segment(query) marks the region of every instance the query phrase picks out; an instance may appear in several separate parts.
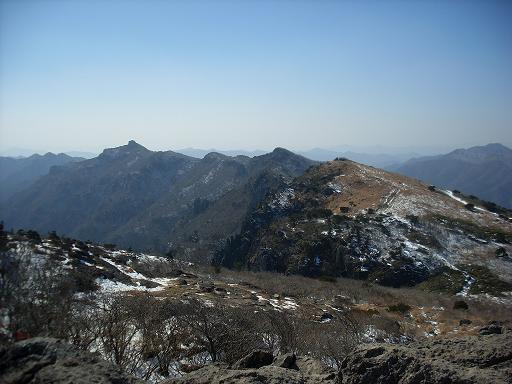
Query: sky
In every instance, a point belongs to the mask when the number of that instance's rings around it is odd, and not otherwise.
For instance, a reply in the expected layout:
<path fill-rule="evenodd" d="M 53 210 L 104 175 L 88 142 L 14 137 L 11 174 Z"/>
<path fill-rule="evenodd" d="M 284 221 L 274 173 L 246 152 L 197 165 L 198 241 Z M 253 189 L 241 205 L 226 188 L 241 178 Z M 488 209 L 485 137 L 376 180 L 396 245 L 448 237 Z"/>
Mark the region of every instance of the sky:
<path fill-rule="evenodd" d="M 95 151 L 124 144 L 131 138 L 155 151 L 189 147 L 227 149 L 270 149 L 278 146 L 300 150 L 318 147 L 328 148 L 346 145 L 364 147 L 465 147 L 498 141 L 512 148 L 512 1 L 396 1 L 258 0 L 216 1 L 113 0 L 95 1 L 0 0 L 0 149 L 28 148 L 40 151 Z"/>

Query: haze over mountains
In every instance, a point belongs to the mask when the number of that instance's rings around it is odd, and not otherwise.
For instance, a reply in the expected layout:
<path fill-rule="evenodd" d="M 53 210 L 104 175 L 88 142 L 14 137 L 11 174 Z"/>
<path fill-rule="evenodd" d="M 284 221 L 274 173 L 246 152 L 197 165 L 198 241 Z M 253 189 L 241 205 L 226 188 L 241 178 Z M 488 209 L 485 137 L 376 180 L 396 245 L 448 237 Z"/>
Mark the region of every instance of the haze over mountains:
<path fill-rule="evenodd" d="M 115 243 L 121 246 L 165 252 L 171 248 L 179 254 L 191 259 L 203 260 L 211 256 L 213 250 L 228 237 L 239 233 L 246 218 L 271 192 L 285 189 L 295 177 L 299 176 L 316 162 L 281 148 L 266 154 L 254 156 L 233 156 L 212 152 L 198 158 L 171 151 L 159 152 L 151 151 L 131 140 L 127 145 L 104 150 L 98 157 L 86 160 L 61 154 L 36 155 L 23 159 L 0 158 L 0 175 L 2 182 L 1 218 L 8 227 L 36 229 L 44 233 L 52 230 L 81 239 Z M 387 167 L 398 172 L 444 188 L 454 189 L 511 207 L 512 178 L 511 150 L 497 143 L 486 146 L 454 151 L 446 155 L 413 159 L 400 166 Z M 375 162 L 392 162 L 393 157 L 373 154 Z M 357 154 L 347 154 L 357 160 Z"/>
<path fill-rule="evenodd" d="M 35 154 L 25 158 L 21 158 L 17 159 L 9 157 L 0 157 L 0 201 L 5 201 L 10 197 L 27 187 L 40 177 L 46 175 L 52 166 L 59 165 L 64 165 L 71 162 L 77 162 L 85 159 L 78 157 L 72 157 L 63 153 L 55 154 L 49 152 L 44 155 Z"/>
<path fill-rule="evenodd" d="M 437 185 L 447 188 L 460 190 L 467 194 L 472 194 L 484 199 L 512 209 L 512 150 L 500 144 L 489 144 L 465 149 L 458 149 L 444 155 L 423 157 L 412 159 L 398 166 L 387 167 L 387 169 Z"/>
<path fill-rule="evenodd" d="M 296 153 L 313 160 L 318 161 L 328 161 L 338 157 L 345 157 L 364 164 L 382 168 L 402 163 L 412 158 L 420 156 L 419 153 L 433 154 L 441 151 L 437 149 L 416 148 L 417 151 L 413 148 L 361 147 L 340 146 L 335 148 L 314 148 L 307 150 L 292 150 Z M 222 150 L 210 149 L 208 150 L 196 148 L 186 148 L 175 151 L 190 156 L 200 158 L 211 152 L 218 152 L 230 156 L 242 155 L 252 157 L 268 153 L 268 151 L 260 150 Z"/>

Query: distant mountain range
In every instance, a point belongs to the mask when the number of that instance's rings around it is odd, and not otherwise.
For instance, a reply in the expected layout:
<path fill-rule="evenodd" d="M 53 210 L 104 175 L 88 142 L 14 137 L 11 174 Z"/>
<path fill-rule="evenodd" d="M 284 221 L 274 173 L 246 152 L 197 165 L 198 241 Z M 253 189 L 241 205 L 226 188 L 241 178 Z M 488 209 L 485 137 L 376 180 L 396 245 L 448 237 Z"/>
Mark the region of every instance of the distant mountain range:
<path fill-rule="evenodd" d="M 34 155 L 23 159 L 0 158 L 1 195 L 0 204 L 0 220 L 4 220 L 8 228 L 31 228 L 44 232 L 52 231 L 82 239 L 115 244 L 140 250 L 152 250 L 166 252 L 172 248 L 175 253 L 190 260 L 204 260 L 226 239 L 239 233 L 247 217 L 270 194 L 287 189 L 292 181 L 317 162 L 279 147 L 267 154 L 252 156 L 230 156 L 212 151 L 199 158 L 171 151 L 154 152 L 131 140 L 127 145 L 104 150 L 98 157 L 86 160 L 61 154 Z M 444 188 L 459 190 L 467 195 L 472 194 L 507 207 L 512 205 L 511 150 L 499 144 L 491 144 L 486 146 L 457 150 L 445 155 L 416 158 L 398 166 L 387 166 L 392 170 Z M 394 161 L 385 155 L 371 155 L 382 161 Z M 350 204 L 344 209 L 351 210 Z"/>
<path fill-rule="evenodd" d="M 230 235 L 236 231 L 247 211 L 266 195 L 269 189 L 279 186 L 282 180 L 292 178 L 301 174 L 315 162 L 281 148 L 276 149 L 270 153 L 252 158 L 245 156 L 230 157 L 219 153 L 211 153 L 199 159 L 170 151 L 164 152 L 153 152 L 131 140 L 127 145 L 104 150 L 98 157 L 51 168 L 49 173 L 13 196 L 1 206 L 1 216 L 7 227 L 22 228 L 33 228 L 42 232 L 53 231 L 82 239 L 113 243 L 137 249 L 150 249 L 166 251 L 172 246 L 178 250 L 181 241 L 193 245 L 188 248 L 188 256 L 211 248 L 211 243 Z"/>
<path fill-rule="evenodd" d="M 186 148 L 182 149 L 176 150 L 176 152 L 184 154 L 191 157 L 202 158 L 208 154 L 214 152 L 223 154 L 229 156 L 246 156 L 250 157 L 259 156 L 268 153 L 268 151 L 258 150 L 252 150 L 254 151 L 246 150 L 223 150 L 211 149 L 205 150 L 207 149 L 191 148 Z"/>
<path fill-rule="evenodd" d="M 25 158 L 0 157 L 0 201 L 5 201 L 12 196 L 30 185 L 39 178 L 47 174 L 52 166 L 61 166 L 70 163 L 84 160 L 83 158 L 77 157 L 72 157 L 62 153 L 59 154 L 47 153 L 44 155 L 35 154 Z"/>
<path fill-rule="evenodd" d="M 444 155 L 423 157 L 412 159 L 400 165 L 387 167 L 389 170 L 445 188 L 459 190 L 464 193 L 475 195 L 482 199 L 494 202 L 508 208 L 512 208 L 512 150 L 500 144 L 490 144 L 483 146 L 478 146 L 467 149 L 458 149 Z"/>
<path fill-rule="evenodd" d="M 295 151 L 295 153 L 316 161 L 329 161 L 337 158 L 342 157 L 365 164 L 382 168 L 402 163 L 419 155 L 415 153 L 409 152 L 393 154 L 385 153 L 367 153 L 351 151 L 319 148 L 315 148 L 307 151 Z M 262 155 L 269 152 L 261 150 L 248 151 L 246 150 L 218 150 L 212 149 L 208 150 L 193 148 L 187 148 L 175 151 L 193 157 L 202 158 L 209 153 L 216 152 L 231 156 L 236 156 L 240 155 L 252 157 Z"/>

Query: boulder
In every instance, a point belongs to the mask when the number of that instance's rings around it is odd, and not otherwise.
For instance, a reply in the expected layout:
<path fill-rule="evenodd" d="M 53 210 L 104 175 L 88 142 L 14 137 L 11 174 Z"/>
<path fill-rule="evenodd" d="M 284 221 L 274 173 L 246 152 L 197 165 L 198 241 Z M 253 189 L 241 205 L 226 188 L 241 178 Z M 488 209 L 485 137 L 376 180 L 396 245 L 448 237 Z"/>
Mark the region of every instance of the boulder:
<path fill-rule="evenodd" d="M 273 364 L 272 365 L 283 368 L 290 369 L 298 370 L 298 366 L 296 364 L 296 358 L 295 354 L 291 353 L 287 353 L 287 354 L 277 356 L 274 360 Z"/>
<path fill-rule="evenodd" d="M 18 342 L 12 345 L 0 348 L 0 383 L 5 384 L 70 384 L 74 383 L 79 384 L 93 383 L 102 384 L 142 384 L 143 382 L 124 373 L 117 367 L 105 361 L 93 354 L 79 350 L 75 347 L 63 341 L 50 338 L 34 338 Z"/>
<path fill-rule="evenodd" d="M 479 334 L 481 335 L 502 334 L 503 332 L 503 327 L 501 323 L 495 321 L 491 321 L 489 324 L 481 328 L 480 327 Z"/>
<path fill-rule="evenodd" d="M 202 292 L 213 292 L 215 288 L 214 284 L 210 282 L 199 282 L 198 285 L 199 290 Z"/>
<path fill-rule="evenodd" d="M 335 371 L 320 361 L 310 357 L 305 357 L 301 356 L 296 358 L 296 364 L 300 372 L 305 375 L 312 377 L 321 378 L 323 382 L 328 382 L 332 379 L 333 383 L 336 377 Z"/>
<path fill-rule="evenodd" d="M 342 384 L 361 384 L 365 383 L 384 384 L 434 384 L 451 383 L 455 384 L 486 383 L 504 384 L 509 383 L 512 376 L 512 334 L 476 336 L 446 339 L 432 339 L 405 345 L 377 344 L 362 346 L 344 360 L 340 372 L 340 379 Z"/>
<path fill-rule="evenodd" d="M 282 356 L 278 356 L 273 364 L 263 366 L 259 368 L 249 368 L 239 369 L 229 368 L 222 364 L 217 363 L 206 366 L 196 371 L 190 373 L 180 378 L 170 379 L 162 384 L 276 384 L 336 384 L 337 375 L 335 371 L 325 366 L 320 362 L 310 358 L 296 358 L 296 362 L 301 362 L 301 366 L 294 366 L 292 363 L 294 356 L 293 354 L 287 354 Z M 285 367 L 290 364 L 290 368 Z"/>
<path fill-rule="evenodd" d="M 337 295 L 332 299 L 332 304 L 335 308 L 340 309 L 344 309 L 349 308 L 352 304 L 352 298 L 342 295 Z"/>
<path fill-rule="evenodd" d="M 215 287 L 214 292 L 215 293 L 220 295 L 224 295 L 227 294 L 227 290 L 225 288 L 221 287 Z"/>
<path fill-rule="evenodd" d="M 274 358 L 272 352 L 267 351 L 263 350 L 255 350 L 236 362 L 233 366 L 233 369 L 235 369 L 261 368 L 261 367 L 272 364 Z"/>

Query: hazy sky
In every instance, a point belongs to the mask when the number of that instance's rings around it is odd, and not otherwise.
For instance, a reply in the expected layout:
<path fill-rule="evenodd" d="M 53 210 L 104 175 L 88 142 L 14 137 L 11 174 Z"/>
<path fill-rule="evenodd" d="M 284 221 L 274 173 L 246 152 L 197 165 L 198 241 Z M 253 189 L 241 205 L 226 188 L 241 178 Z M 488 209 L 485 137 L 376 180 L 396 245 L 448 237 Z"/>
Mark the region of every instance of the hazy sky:
<path fill-rule="evenodd" d="M 281 146 L 294 149 L 343 145 L 426 146 L 465 146 L 498 141 L 512 147 L 512 1 L 284 1 L 240 0 L 236 1 L 92 0 L 82 1 L 0 0 L 0 148 L 17 147 L 51 150 L 93 150 L 120 145 L 132 138 L 152 149 L 175 149 L 183 147 L 265 149 Z"/>

